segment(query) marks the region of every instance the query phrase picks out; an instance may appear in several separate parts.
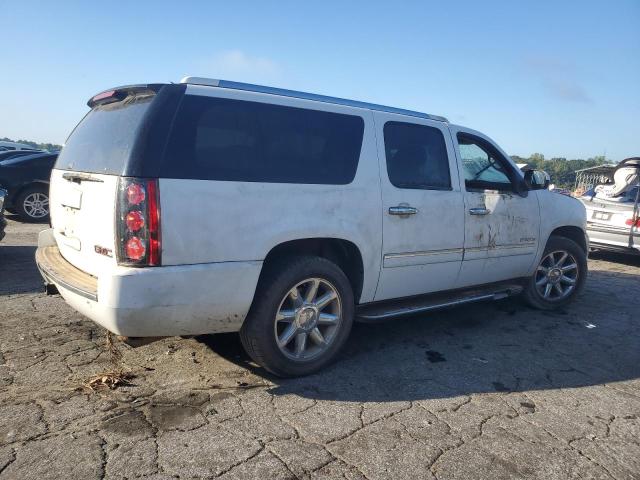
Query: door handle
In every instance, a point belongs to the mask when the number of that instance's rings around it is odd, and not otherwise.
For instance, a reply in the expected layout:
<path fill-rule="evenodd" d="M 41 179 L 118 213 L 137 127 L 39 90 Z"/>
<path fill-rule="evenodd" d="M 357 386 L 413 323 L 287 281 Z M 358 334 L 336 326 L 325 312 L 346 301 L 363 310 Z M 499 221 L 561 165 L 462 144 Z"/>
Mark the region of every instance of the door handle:
<path fill-rule="evenodd" d="M 469 209 L 469 213 L 472 215 L 486 215 L 490 213 L 490 211 L 485 207 L 480 207 L 478 208 L 471 208 Z"/>
<path fill-rule="evenodd" d="M 412 215 L 416 214 L 418 211 L 416 208 L 408 206 L 402 205 L 398 205 L 400 206 L 395 206 L 389 207 L 388 213 L 391 215 L 405 216 Z"/>

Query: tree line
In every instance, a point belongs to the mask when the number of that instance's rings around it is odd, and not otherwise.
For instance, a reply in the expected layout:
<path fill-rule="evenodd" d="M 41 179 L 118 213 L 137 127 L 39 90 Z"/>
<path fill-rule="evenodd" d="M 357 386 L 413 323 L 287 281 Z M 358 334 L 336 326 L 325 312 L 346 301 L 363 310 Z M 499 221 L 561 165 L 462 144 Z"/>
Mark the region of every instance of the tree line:
<path fill-rule="evenodd" d="M 607 161 L 604 156 L 597 156 L 586 159 L 567 159 L 563 157 L 555 157 L 548 160 L 541 153 L 535 153 L 527 158 L 514 155 L 510 157 L 517 163 L 526 163 L 533 168 L 546 171 L 550 175 L 552 183 L 561 188 L 572 189 L 574 185 L 576 174 L 575 172 L 579 170 L 609 163 L 616 163 L 618 162 Z"/>
<path fill-rule="evenodd" d="M 33 141 L 27 140 L 16 140 L 5 137 L 1 138 L 0 137 L 0 141 L 14 142 L 24 144 L 36 149 L 52 151 L 56 151 L 61 149 L 62 147 L 61 145 L 49 143 L 38 143 Z"/>

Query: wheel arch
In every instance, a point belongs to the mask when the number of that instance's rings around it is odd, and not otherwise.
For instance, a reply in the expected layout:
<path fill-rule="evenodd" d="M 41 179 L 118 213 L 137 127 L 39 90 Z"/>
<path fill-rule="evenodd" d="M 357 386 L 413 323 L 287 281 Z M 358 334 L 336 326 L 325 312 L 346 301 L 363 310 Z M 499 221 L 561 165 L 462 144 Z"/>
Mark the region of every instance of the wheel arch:
<path fill-rule="evenodd" d="M 361 251 L 355 243 L 345 239 L 329 237 L 320 237 L 318 238 L 307 238 L 284 241 L 273 247 L 265 256 L 261 277 L 267 267 L 289 256 L 302 255 L 311 255 L 321 257 L 331 261 L 340 267 L 347 277 L 353 290 L 355 302 L 359 304 L 364 282 L 364 265 Z"/>
<path fill-rule="evenodd" d="M 14 206 L 16 201 L 23 192 L 27 189 L 36 186 L 44 186 L 48 191 L 49 186 L 49 182 L 44 181 L 40 180 L 35 180 L 28 183 L 22 185 L 15 190 L 11 196 L 11 205 Z"/>
<path fill-rule="evenodd" d="M 585 231 L 581 228 L 577 226 L 567 225 L 569 226 L 561 226 L 556 228 L 551 232 L 549 237 L 554 236 L 559 236 L 567 238 L 573 241 L 579 245 L 586 254 L 588 254 L 588 243 Z"/>

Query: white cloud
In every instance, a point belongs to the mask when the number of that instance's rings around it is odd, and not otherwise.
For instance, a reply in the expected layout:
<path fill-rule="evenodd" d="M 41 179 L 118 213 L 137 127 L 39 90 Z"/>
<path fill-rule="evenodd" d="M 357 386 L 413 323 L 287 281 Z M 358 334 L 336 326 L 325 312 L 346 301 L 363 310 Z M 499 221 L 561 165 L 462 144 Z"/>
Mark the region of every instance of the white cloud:
<path fill-rule="evenodd" d="M 549 56 L 532 56 L 524 58 L 524 65 L 528 72 L 538 78 L 546 92 L 552 97 L 564 101 L 590 104 L 595 102 L 593 99 L 582 85 L 580 80 L 581 76 L 580 69 L 571 61 Z"/>
<path fill-rule="evenodd" d="M 212 59 L 204 63 L 205 75 L 217 78 L 224 78 L 232 80 L 248 79 L 257 80 L 276 77 L 280 71 L 279 65 L 274 61 L 269 58 L 249 55 L 240 50 L 230 50 L 216 53 Z"/>
<path fill-rule="evenodd" d="M 542 79 L 543 84 L 548 93 L 555 98 L 571 102 L 586 103 L 593 103 L 593 99 L 591 97 L 581 85 L 572 80 L 561 79 L 552 77 L 547 77 Z"/>

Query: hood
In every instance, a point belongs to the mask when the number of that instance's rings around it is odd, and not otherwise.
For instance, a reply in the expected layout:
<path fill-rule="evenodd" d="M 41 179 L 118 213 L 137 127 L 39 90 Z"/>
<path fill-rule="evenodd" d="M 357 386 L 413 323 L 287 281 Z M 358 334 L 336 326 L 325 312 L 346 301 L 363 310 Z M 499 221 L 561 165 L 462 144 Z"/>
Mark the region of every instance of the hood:
<path fill-rule="evenodd" d="M 20 164 L 27 163 L 27 162 L 47 157 L 51 155 L 50 153 L 41 153 L 37 154 L 17 157 L 5 160 L 0 161 L 0 168 Z"/>

